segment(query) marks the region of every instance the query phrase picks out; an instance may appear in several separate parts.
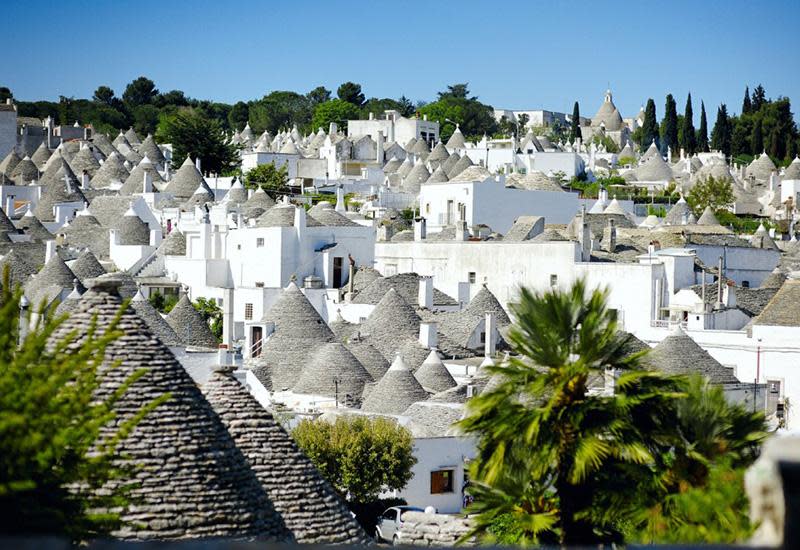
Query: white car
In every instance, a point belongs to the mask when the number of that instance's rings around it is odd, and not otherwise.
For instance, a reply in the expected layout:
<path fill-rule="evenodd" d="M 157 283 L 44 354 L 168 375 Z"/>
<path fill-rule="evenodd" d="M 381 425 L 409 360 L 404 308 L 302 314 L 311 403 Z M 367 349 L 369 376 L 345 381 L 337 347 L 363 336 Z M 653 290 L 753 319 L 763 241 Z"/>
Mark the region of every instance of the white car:
<path fill-rule="evenodd" d="M 396 506 L 387 509 L 380 517 L 377 522 L 375 537 L 378 542 L 385 541 L 394 544 L 398 544 L 398 535 L 402 522 L 402 517 L 404 513 L 409 511 L 424 512 L 421 508 L 409 506 Z"/>

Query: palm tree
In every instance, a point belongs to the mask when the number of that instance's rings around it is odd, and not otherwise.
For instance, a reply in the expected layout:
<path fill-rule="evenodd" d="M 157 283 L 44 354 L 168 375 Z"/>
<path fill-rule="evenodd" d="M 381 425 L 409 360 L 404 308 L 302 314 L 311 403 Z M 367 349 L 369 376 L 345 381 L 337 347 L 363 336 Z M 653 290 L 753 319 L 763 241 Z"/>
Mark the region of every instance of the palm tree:
<path fill-rule="evenodd" d="M 459 423 L 462 430 L 479 437 L 478 453 L 472 467 L 477 532 L 487 534 L 498 521 L 511 522 L 519 535 L 519 542 L 571 545 L 623 541 L 617 518 L 623 515 L 618 507 L 616 517 L 599 508 L 603 495 L 619 495 L 618 487 L 635 487 L 641 477 L 647 478 L 661 445 L 645 436 L 639 426 L 659 424 L 655 411 L 679 396 L 677 380 L 638 367 L 641 354 L 626 354 L 623 334 L 618 331 L 615 313 L 607 308 L 607 291 L 588 289 L 583 281 L 578 281 L 567 291 L 534 292 L 522 288 L 519 302 L 511 306 L 517 320 L 509 339 L 517 356 L 490 371 L 500 380 L 493 388 L 469 402 L 467 417 Z M 590 383 L 609 374 L 615 375 L 614 392 L 591 392 Z"/>

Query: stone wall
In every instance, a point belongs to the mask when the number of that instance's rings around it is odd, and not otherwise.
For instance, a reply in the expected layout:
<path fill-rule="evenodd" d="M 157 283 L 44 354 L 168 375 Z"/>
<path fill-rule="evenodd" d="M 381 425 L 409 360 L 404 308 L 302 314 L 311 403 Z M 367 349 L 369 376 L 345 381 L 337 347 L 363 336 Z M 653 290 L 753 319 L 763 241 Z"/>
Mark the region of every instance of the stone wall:
<path fill-rule="evenodd" d="M 420 512 L 405 512 L 402 517 L 403 522 L 398 536 L 400 544 L 404 545 L 450 547 L 455 546 L 456 542 L 469 532 L 472 527 L 471 519 L 461 517 L 439 514 L 432 514 Z M 459 546 L 477 546 L 477 541 L 473 537 Z"/>

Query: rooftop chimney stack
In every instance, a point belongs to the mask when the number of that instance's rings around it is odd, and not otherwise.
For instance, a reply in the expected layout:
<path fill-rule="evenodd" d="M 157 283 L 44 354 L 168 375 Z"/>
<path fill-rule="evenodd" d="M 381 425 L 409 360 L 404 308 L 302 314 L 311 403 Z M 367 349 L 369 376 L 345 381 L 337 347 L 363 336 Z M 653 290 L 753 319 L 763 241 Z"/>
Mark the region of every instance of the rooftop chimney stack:
<path fill-rule="evenodd" d="M 421 276 L 419 279 L 418 302 L 419 307 L 425 309 L 432 310 L 433 306 L 433 279 L 429 276 Z"/>
<path fill-rule="evenodd" d="M 55 256 L 56 252 L 56 240 L 47 240 L 46 243 L 46 248 L 45 265 Z"/>
<path fill-rule="evenodd" d="M 414 241 L 422 241 L 426 239 L 426 220 L 423 216 L 414 221 Z"/>
<path fill-rule="evenodd" d="M 90 178 L 89 174 L 87 170 L 83 170 L 82 174 L 81 175 L 81 188 L 84 190 L 88 190 L 90 186 L 90 184 L 89 186 Z"/>
<path fill-rule="evenodd" d="M 150 193 L 153 191 L 152 174 L 149 170 L 145 169 L 143 176 L 143 193 Z"/>
<path fill-rule="evenodd" d="M 420 323 L 419 340 L 420 344 L 428 349 L 436 348 L 438 344 L 437 323 L 435 322 L 426 322 L 424 321 Z"/>
<path fill-rule="evenodd" d="M 494 355 L 496 348 L 496 323 L 495 314 L 492 312 L 487 312 L 485 316 L 484 333 L 485 333 L 484 344 L 485 357 L 490 357 Z"/>
<path fill-rule="evenodd" d="M 379 130 L 377 133 L 376 140 L 377 145 L 376 150 L 376 161 L 379 166 L 382 166 L 384 162 L 384 138 L 383 131 Z"/>
<path fill-rule="evenodd" d="M 338 127 L 337 123 L 333 122 L 332 121 L 329 125 L 329 136 L 334 136 L 338 131 Z"/>
<path fill-rule="evenodd" d="M 606 246 L 606 250 L 611 253 L 616 252 L 617 234 L 615 225 L 615 221 L 612 219 L 608 219 L 608 226 L 605 231 L 604 239 Z"/>

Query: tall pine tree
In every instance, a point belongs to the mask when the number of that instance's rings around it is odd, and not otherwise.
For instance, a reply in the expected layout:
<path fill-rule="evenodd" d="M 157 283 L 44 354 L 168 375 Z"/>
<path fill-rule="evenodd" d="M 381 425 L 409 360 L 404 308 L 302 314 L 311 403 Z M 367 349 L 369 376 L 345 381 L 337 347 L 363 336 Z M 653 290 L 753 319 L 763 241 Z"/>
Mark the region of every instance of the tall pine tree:
<path fill-rule="evenodd" d="M 762 122 L 760 117 L 756 119 L 753 128 L 750 140 L 751 144 L 751 150 L 753 155 L 758 155 L 764 151 L 764 147 L 762 127 Z"/>
<path fill-rule="evenodd" d="M 676 103 L 671 93 L 666 96 L 665 111 L 665 115 L 660 128 L 661 140 L 661 148 L 662 154 L 666 154 L 669 149 L 674 153 L 678 145 L 678 125 Z"/>
<path fill-rule="evenodd" d="M 570 141 L 574 143 L 577 138 L 582 138 L 582 133 L 580 127 L 580 120 L 579 103 L 576 101 L 574 104 L 571 122 L 570 137 Z"/>
<path fill-rule="evenodd" d="M 765 90 L 762 85 L 759 84 L 754 90 L 752 95 L 752 99 L 751 112 L 755 113 L 759 111 L 763 105 L 767 102 L 765 92 Z"/>
<path fill-rule="evenodd" d="M 711 144 L 712 148 L 722 152 L 727 156 L 731 154 L 731 137 L 730 124 L 726 105 L 722 104 L 718 109 L 716 122 L 712 131 Z"/>
<path fill-rule="evenodd" d="M 742 107 L 742 114 L 749 114 L 752 110 L 752 105 L 750 97 L 749 86 L 746 86 Z"/>
<path fill-rule="evenodd" d="M 695 131 L 693 124 L 693 112 L 691 94 L 689 92 L 686 103 L 684 115 L 681 126 L 679 129 L 678 139 L 680 147 L 684 149 L 685 153 L 689 155 L 696 153 L 697 145 Z"/>
<path fill-rule="evenodd" d="M 708 139 L 708 131 L 706 111 L 705 110 L 704 103 L 701 99 L 701 109 L 700 124 L 697 135 L 697 149 L 701 152 L 709 152 Z"/>
<path fill-rule="evenodd" d="M 655 139 L 657 146 L 658 144 L 659 129 L 656 114 L 656 109 L 655 104 L 652 98 L 649 98 L 646 105 L 645 112 L 645 117 L 642 126 L 640 149 L 643 153 L 650 145 Z"/>

